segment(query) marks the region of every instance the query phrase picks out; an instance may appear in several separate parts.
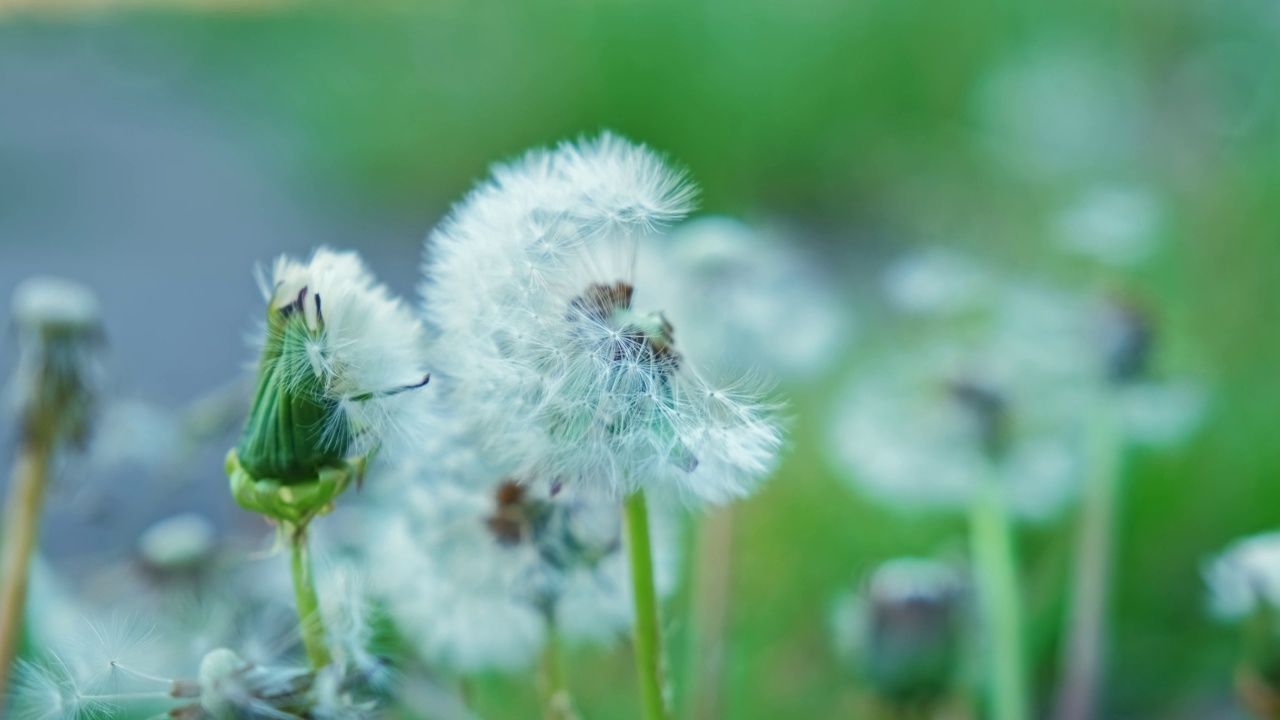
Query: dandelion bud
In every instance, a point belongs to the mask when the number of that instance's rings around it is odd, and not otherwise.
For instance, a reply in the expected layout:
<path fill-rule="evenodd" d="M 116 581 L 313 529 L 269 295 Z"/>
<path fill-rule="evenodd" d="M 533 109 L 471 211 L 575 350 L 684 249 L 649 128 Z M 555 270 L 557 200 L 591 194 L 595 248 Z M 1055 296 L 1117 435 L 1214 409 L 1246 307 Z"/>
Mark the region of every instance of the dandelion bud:
<path fill-rule="evenodd" d="M 1103 319 L 1101 333 L 1104 367 L 1109 381 L 1116 384 L 1126 384 L 1140 380 L 1147 374 L 1155 338 L 1155 329 L 1151 318 L 1136 304 L 1114 301 L 1106 306 Z"/>
<path fill-rule="evenodd" d="M 13 296 L 12 315 L 19 341 L 20 355 L 12 391 L 25 440 L 45 447 L 60 439 L 80 448 L 85 444 L 100 391 L 101 375 L 99 353 L 102 337 L 99 303 L 92 292 L 78 283 L 56 278 L 40 277 L 27 280 L 18 286 Z"/>
<path fill-rule="evenodd" d="M 421 365 L 422 328 L 412 314 L 369 275 L 357 255 L 319 249 L 307 264 L 284 258 L 277 260 L 270 285 L 262 281 L 269 306 L 254 403 L 238 446 L 229 454 L 226 465 L 234 497 L 244 507 L 299 526 L 327 509 L 351 482 L 361 478 L 367 454 L 377 447 L 406 413 L 401 393 L 427 384 Z"/>
<path fill-rule="evenodd" d="M 958 575 L 948 565 L 925 559 L 901 558 L 884 563 L 872 575 L 861 597 L 849 601 L 842 610 L 847 642 L 863 679 L 882 702 L 895 707 L 913 706 L 927 708 L 943 700 L 950 690 L 960 661 L 962 586 Z"/>

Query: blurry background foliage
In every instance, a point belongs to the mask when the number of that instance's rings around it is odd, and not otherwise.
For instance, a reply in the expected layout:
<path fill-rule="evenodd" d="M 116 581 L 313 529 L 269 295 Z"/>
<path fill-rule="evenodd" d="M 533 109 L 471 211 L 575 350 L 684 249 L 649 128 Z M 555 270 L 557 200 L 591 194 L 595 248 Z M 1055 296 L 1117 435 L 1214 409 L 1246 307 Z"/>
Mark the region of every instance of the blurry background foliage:
<path fill-rule="evenodd" d="M 787 387 L 794 421 L 787 462 L 765 491 L 741 505 L 728 661 L 728 717 L 847 717 L 855 706 L 849 680 L 831 650 L 829 617 L 832 600 L 879 560 L 906 553 L 958 552 L 963 546 L 959 521 L 890 512 L 856 496 L 830 465 L 822 444 L 832 396 L 876 345 L 878 271 L 886 259 L 915 246 L 944 245 L 969 250 L 1014 273 L 1092 287 L 1090 266 L 1055 249 L 1054 224 L 1067 205 L 1097 184 L 1137 185 L 1159 198 L 1161 248 L 1148 262 L 1104 281 L 1145 297 L 1160 317 L 1160 370 L 1203 379 L 1215 394 L 1203 433 L 1175 451 L 1129 453 L 1107 714 L 1116 717 L 1227 717 L 1235 635 L 1205 619 L 1200 563 L 1234 537 L 1280 524 L 1280 75 L 1280 4 L 1258 0 L 1096 0 L 1056 4 L 882 0 L 703 1 L 443 0 L 419 3 L 2 3 L 0 17 L 0 297 L 34 271 L 69 274 L 97 288 L 104 299 L 117 374 L 134 395 L 180 403 L 230 377 L 250 354 L 239 341 L 256 302 L 249 273 L 251 263 L 323 242 L 362 250 L 397 290 L 412 292 L 422 236 L 493 162 L 532 146 L 609 128 L 658 148 L 685 165 L 702 188 L 702 210 L 788 223 L 794 241 L 824 255 L 859 303 L 862 331 L 843 367 L 804 387 Z M 232 508 L 216 457 L 183 490 L 133 504 L 104 530 L 64 513 L 49 550 L 73 561 L 102 537 L 123 553 L 150 519 L 178 509 L 216 507 L 223 523 L 249 523 Z M 1028 528 L 1023 559 L 1033 612 L 1037 679 L 1046 698 L 1056 668 L 1070 522 Z M 586 718 L 633 718 L 630 656 L 581 651 L 571 682 Z M 510 718 L 536 707 L 527 678 L 492 676 L 478 688 L 481 713 Z M 679 600 L 669 614 L 677 672 L 688 614 Z"/>

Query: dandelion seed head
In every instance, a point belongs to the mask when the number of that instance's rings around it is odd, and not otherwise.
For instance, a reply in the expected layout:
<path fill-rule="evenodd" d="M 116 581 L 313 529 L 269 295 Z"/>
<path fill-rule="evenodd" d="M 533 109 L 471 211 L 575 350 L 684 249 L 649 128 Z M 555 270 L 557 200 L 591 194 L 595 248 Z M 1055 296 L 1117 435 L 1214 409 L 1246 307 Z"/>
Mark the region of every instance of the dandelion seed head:
<path fill-rule="evenodd" d="M 625 633 L 631 622 L 628 566 L 622 549 L 620 507 L 612 499 L 569 488 L 553 488 L 545 483 L 515 483 L 490 474 L 484 467 L 450 463 L 453 475 L 424 460 L 422 465 L 381 480 L 369 524 L 377 533 L 368 546 L 370 579 L 389 616 L 425 661 L 459 671 L 525 668 L 533 661 L 550 631 L 574 640 L 607 642 Z M 666 525 L 654 525 L 658 589 L 665 594 L 674 586 L 675 566 Z"/>
<path fill-rule="evenodd" d="M 1237 540 L 1204 566 L 1203 575 L 1209 590 L 1210 611 L 1219 619 L 1233 621 L 1244 618 L 1264 603 L 1274 608 L 1280 607 L 1280 532 L 1268 532 Z"/>
<path fill-rule="evenodd" d="M 1019 357 L 1002 353 L 987 356 L 949 342 L 915 349 L 851 381 L 830 427 L 829 444 L 833 457 L 849 471 L 847 476 L 861 492 L 902 508 L 962 509 L 993 473 L 998 478 L 1012 512 L 1027 519 L 1043 519 L 1055 513 L 1077 493 L 1082 469 L 1079 442 L 1082 401 L 1068 395 L 1081 385 L 1054 386 L 1062 377 L 1035 364 L 1035 355 Z"/>
<path fill-rule="evenodd" d="M 707 418 L 706 390 L 714 385 L 697 372 L 680 349 L 679 332 L 662 312 L 634 305 L 637 244 L 686 213 L 693 192 L 651 152 L 607 134 L 598 139 L 531 153 L 515 163 L 495 168 L 489 181 L 475 190 L 428 240 L 423 293 L 441 379 L 463 422 L 476 430 L 488 453 L 519 477 L 542 479 L 619 497 L 645 487 L 676 492 L 695 501 L 720 502 L 747 494 L 773 465 L 759 460 L 776 452 L 781 437 L 764 404 L 751 392 L 734 393 L 739 416 L 755 420 L 731 446 L 748 451 L 737 457 L 709 444 L 730 429 Z"/>
<path fill-rule="evenodd" d="M 101 358 L 101 311 L 97 299 L 89 289 L 72 281 L 48 277 L 36 277 L 23 281 L 14 291 L 11 312 L 19 350 L 18 362 L 9 389 L 10 403 L 19 417 L 24 436 L 49 443 L 62 442 L 81 449 L 87 443 L 104 382 L 104 374 Z"/>

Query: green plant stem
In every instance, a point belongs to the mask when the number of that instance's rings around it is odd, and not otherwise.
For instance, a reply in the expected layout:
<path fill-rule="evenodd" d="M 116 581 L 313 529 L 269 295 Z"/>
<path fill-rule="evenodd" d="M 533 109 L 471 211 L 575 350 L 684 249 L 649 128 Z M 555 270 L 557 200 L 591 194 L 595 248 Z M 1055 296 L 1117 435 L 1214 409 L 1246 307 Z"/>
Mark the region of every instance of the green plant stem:
<path fill-rule="evenodd" d="M 307 656 L 312 668 L 318 670 L 330 664 L 332 659 L 325 640 L 325 632 L 307 546 L 307 535 L 305 527 L 287 529 L 291 547 L 291 567 L 301 636 Z"/>
<path fill-rule="evenodd" d="M 5 698 L 9 671 L 15 659 L 22 632 L 31 557 L 37 541 L 40 517 L 46 488 L 52 441 L 44 438 L 39 432 L 19 445 L 12 470 L 8 497 L 5 508 L 3 548 L 4 554 L 0 569 L 3 574 L 0 578 L 0 699 Z"/>
<path fill-rule="evenodd" d="M 641 699 L 645 720 L 669 720 L 663 694 L 661 647 L 658 607 L 654 583 L 653 565 L 647 502 L 641 490 L 629 497 L 625 503 L 625 511 L 632 576 L 635 610 L 634 649 Z"/>
<path fill-rule="evenodd" d="M 713 720 L 723 716 L 725 638 L 729 619 L 732 584 L 732 564 L 734 505 L 714 509 L 701 520 L 694 557 L 692 600 L 692 637 L 688 673 L 688 709 L 690 720 Z"/>
<path fill-rule="evenodd" d="M 1005 505 L 1003 490 L 996 477 L 988 477 L 979 489 L 971 508 L 970 529 L 973 559 L 976 565 L 980 606 L 989 641 L 988 678 L 989 698 L 992 720 L 1028 720 L 1028 714 L 1021 612 L 1012 529 Z"/>
<path fill-rule="evenodd" d="M 1079 520 L 1072 591 L 1072 602 L 1066 635 L 1067 642 L 1063 676 L 1060 686 L 1056 712 L 1057 720 L 1088 720 L 1095 716 L 1104 666 L 1107 600 L 1113 550 L 1121 449 L 1121 433 L 1114 410 L 1104 399 L 1093 414 L 1089 432 L 1089 463 Z"/>
<path fill-rule="evenodd" d="M 559 636 L 552 622 L 548 624 L 548 635 L 543 647 L 540 665 L 539 690 L 544 720 L 571 720 L 575 717 L 572 707 L 572 700 L 566 684 Z"/>

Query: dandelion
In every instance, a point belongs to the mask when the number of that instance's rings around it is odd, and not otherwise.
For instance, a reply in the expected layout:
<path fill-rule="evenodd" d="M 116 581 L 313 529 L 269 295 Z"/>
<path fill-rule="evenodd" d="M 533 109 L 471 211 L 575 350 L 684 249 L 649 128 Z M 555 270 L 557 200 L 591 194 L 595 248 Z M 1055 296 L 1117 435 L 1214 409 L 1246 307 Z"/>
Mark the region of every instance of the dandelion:
<path fill-rule="evenodd" d="M 569 717 L 571 705 L 558 655 L 561 639 L 600 642 L 619 636 L 633 621 L 630 580 L 622 543 L 620 514 L 614 501 L 565 488 L 554 493 L 544 484 L 526 485 L 494 478 L 481 464 L 445 463 L 455 470 L 442 472 L 442 465 L 432 461 L 428 467 L 410 467 L 381 482 L 383 496 L 369 511 L 369 526 L 378 530 L 367 546 L 374 581 L 391 617 L 423 658 L 434 666 L 466 674 L 487 669 L 512 670 L 526 668 L 541 654 L 541 689 L 547 717 Z M 664 534 L 658 534 L 658 591 L 665 596 L 674 584 L 674 565 Z"/>
<path fill-rule="evenodd" d="M 20 354 L 10 393 L 18 420 L 18 449 L 11 474 L 10 493 L 5 507 L 3 575 L 0 581 L 0 696 L 4 695 L 5 680 L 16 652 L 27 595 L 29 566 L 38 534 L 38 525 L 55 451 L 61 446 L 84 447 L 88 440 L 101 386 L 100 346 L 101 342 L 100 307 L 91 291 L 73 282 L 54 278 L 32 278 L 19 285 L 14 294 L 11 312 L 18 339 Z"/>
<path fill-rule="evenodd" d="M 239 445 L 228 454 L 227 465 L 233 495 L 240 505 L 275 520 L 292 548 L 292 569 L 304 640 L 315 669 L 329 663 L 307 549 L 306 530 L 312 518 L 327 511 L 353 480 L 359 482 L 371 453 L 398 433 L 414 416 L 409 391 L 427 384 L 422 366 L 423 330 L 410 311 L 372 278 L 356 254 L 320 249 L 305 264 L 286 257 L 277 260 L 270 278 L 259 277 L 268 305 L 266 336 L 258 369 L 258 384 L 253 406 Z"/>
<path fill-rule="evenodd" d="M 390 678 L 383 662 L 370 660 L 367 603 L 343 574 L 322 578 L 346 586 L 349 591 L 334 594 L 338 599 L 325 608 L 325 619 L 335 628 L 334 661 L 320 669 L 298 666 L 283 654 L 286 644 L 296 646 L 296 634 L 281 639 L 264 636 L 256 626 L 272 607 L 227 600 L 204 608 L 211 611 L 197 622 L 181 613 L 150 612 L 145 622 L 137 615 L 119 615 L 106 622 L 82 621 L 74 631 L 65 632 L 38 656 L 19 663 L 12 700 L 15 717 L 33 720 L 68 720 L 157 714 L 191 720 L 219 720 L 230 717 L 309 718 L 369 718 L 375 713 L 380 692 L 386 688 Z M 228 649 L 227 641 L 236 641 L 238 650 Z M 260 649 L 269 646 L 275 647 L 264 655 Z"/>
<path fill-rule="evenodd" d="M 659 644 L 645 492 L 670 493 L 701 502 L 720 503 L 748 494 L 772 468 L 781 437 L 769 405 L 741 384 L 712 383 L 680 350 L 674 327 L 661 312 L 647 312 L 634 304 L 637 243 L 684 215 L 692 201 L 692 188 L 648 150 L 606 134 L 595 140 L 532 152 L 512 164 L 495 167 L 490 180 L 475 190 L 428 240 L 423 292 L 428 320 L 434 329 L 439 372 L 457 390 L 451 394 L 467 426 L 482 429 L 485 451 L 515 476 L 625 499 L 637 604 L 636 645 L 647 717 L 665 714 L 659 671 Z"/>
<path fill-rule="evenodd" d="M 953 689 L 960 663 L 964 612 L 964 585 L 957 570 L 942 562 L 919 558 L 899 558 L 883 563 L 872 572 L 861 592 L 843 597 L 838 603 L 834 617 L 837 649 L 857 666 L 860 676 L 895 717 L 928 717 Z"/>
<path fill-rule="evenodd" d="M 1210 595 L 1210 611 L 1221 621 L 1240 624 L 1242 631 L 1242 651 L 1236 674 L 1236 689 L 1242 703 L 1260 718 L 1273 717 L 1280 706 L 1280 636 L 1280 532 L 1269 532 L 1238 540 L 1205 566 L 1203 573 Z"/>

